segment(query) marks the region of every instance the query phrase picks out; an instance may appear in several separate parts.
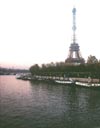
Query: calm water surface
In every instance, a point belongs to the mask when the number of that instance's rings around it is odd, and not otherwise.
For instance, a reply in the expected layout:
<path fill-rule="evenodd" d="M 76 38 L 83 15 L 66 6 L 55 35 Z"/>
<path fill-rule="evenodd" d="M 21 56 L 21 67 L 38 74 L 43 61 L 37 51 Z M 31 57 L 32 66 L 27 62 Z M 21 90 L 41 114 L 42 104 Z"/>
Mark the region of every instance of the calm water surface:
<path fill-rule="evenodd" d="M 26 81 L 18 80 L 13 76 L 0 76 L 0 128 L 100 128 L 100 90 L 96 90 L 84 88 L 66 86 L 62 85 L 55 85 L 48 83 L 42 83 Z"/>

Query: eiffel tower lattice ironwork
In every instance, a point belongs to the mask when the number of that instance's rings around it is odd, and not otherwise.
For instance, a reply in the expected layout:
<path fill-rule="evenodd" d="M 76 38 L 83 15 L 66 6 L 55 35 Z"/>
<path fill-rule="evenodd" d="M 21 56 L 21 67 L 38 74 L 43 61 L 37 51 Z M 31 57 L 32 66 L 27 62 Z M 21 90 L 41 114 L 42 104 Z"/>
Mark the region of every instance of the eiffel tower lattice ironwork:
<path fill-rule="evenodd" d="M 75 35 L 76 29 L 76 20 L 75 22 L 76 16 L 76 8 L 74 7 L 72 11 L 73 15 L 73 28 L 72 26 L 73 34 L 73 44 L 72 42 L 69 48 L 69 53 L 68 57 L 65 61 L 65 63 L 68 63 L 77 64 L 75 63 L 80 64 L 86 63 L 85 62 L 84 58 L 82 58 L 79 47 L 78 43 L 76 43 L 76 33 Z"/>

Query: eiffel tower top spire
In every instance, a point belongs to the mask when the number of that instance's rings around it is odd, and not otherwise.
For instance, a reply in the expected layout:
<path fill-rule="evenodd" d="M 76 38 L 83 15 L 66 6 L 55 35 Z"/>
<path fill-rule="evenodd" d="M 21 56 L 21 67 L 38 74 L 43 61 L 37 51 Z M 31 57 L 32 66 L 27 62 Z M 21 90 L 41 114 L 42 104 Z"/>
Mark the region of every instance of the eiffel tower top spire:
<path fill-rule="evenodd" d="M 74 6 L 72 11 L 73 15 L 73 24 L 72 28 L 73 32 L 73 43 L 77 42 L 76 41 L 76 33 L 75 35 L 76 27 L 76 8 Z"/>

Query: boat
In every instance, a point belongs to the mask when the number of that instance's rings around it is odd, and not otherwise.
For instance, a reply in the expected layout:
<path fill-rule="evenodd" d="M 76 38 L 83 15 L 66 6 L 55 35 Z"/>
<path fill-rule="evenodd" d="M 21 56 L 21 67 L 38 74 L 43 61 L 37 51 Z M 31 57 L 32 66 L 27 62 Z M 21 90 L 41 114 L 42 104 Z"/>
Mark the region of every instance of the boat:
<path fill-rule="evenodd" d="M 75 82 L 71 79 L 67 79 L 69 80 L 55 80 L 55 83 L 62 84 L 74 84 Z"/>
<path fill-rule="evenodd" d="M 16 79 L 22 79 L 22 75 L 20 74 L 16 74 Z"/>
<path fill-rule="evenodd" d="M 88 83 L 80 82 L 75 82 L 75 85 L 86 87 L 91 88 L 100 88 L 100 83 L 90 83 L 86 82 Z"/>
<path fill-rule="evenodd" d="M 19 73 L 20 74 L 16 74 L 16 79 L 27 80 L 31 80 L 31 78 L 29 74 Z"/>

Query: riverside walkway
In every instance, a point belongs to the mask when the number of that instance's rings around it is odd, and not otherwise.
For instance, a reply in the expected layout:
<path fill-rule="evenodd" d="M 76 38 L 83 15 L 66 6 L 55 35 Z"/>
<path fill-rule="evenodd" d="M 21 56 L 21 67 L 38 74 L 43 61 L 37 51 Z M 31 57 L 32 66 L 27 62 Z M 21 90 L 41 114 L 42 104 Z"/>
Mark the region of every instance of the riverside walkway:
<path fill-rule="evenodd" d="M 89 82 L 89 78 L 79 78 L 75 77 L 77 78 L 73 77 L 68 77 L 54 76 L 47 76 L 35 75 L 31 76 L 33 75 L 24 75 L 26 74 L 22 75 L 18 78 L 20 79 L 27 80 L 52 80 L 50 81 L 59 80 L 67 80 L 72 79 L 74 81 L 85 82 Z M 90 77 L 90 82 L 95 83 L 100 83 L 100 79 L 91 79 Z"/>

